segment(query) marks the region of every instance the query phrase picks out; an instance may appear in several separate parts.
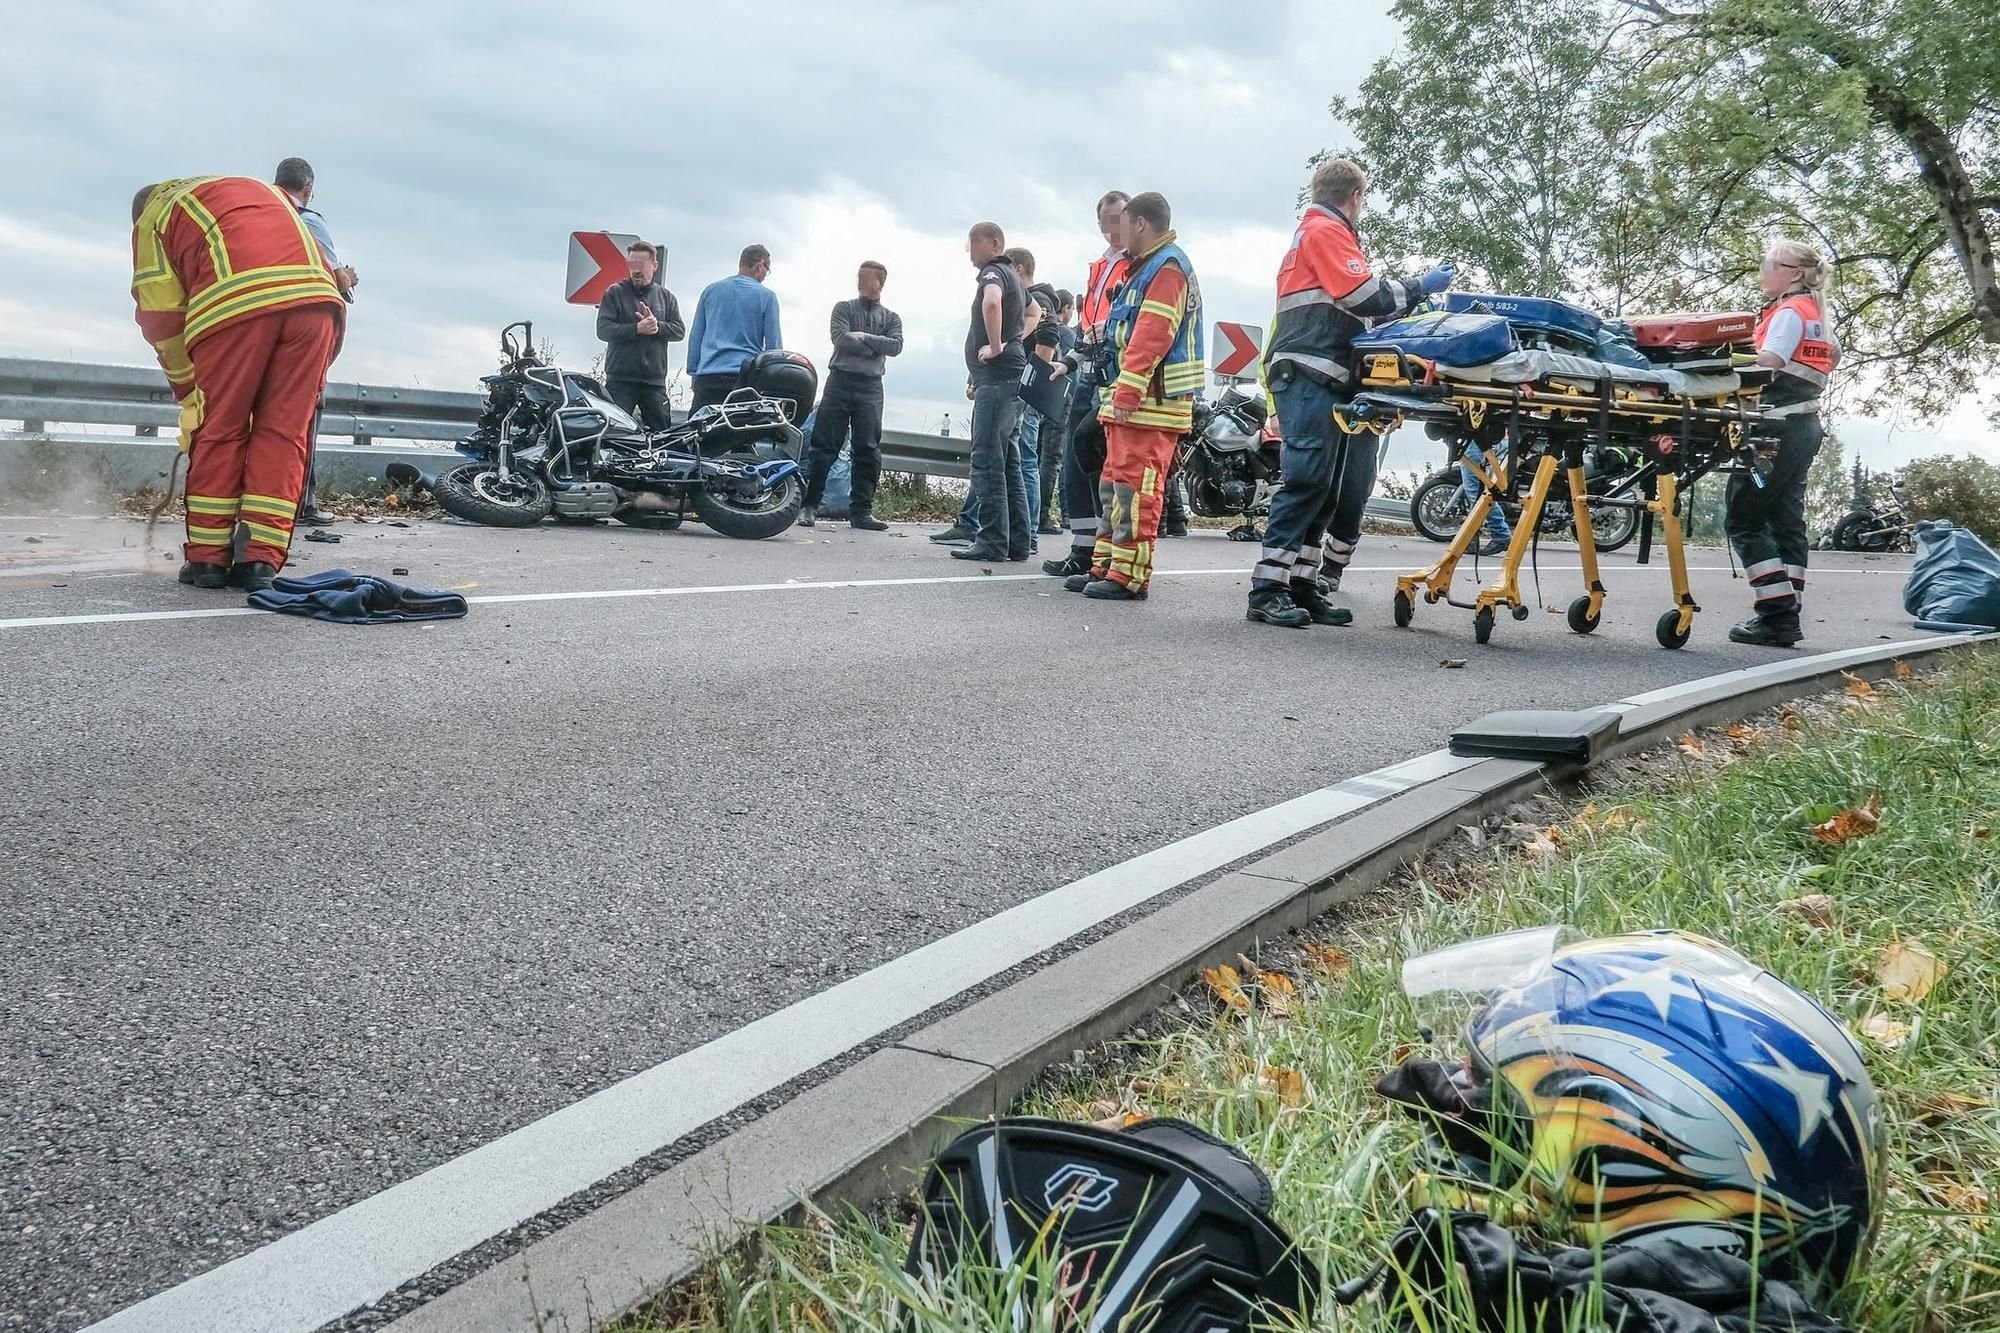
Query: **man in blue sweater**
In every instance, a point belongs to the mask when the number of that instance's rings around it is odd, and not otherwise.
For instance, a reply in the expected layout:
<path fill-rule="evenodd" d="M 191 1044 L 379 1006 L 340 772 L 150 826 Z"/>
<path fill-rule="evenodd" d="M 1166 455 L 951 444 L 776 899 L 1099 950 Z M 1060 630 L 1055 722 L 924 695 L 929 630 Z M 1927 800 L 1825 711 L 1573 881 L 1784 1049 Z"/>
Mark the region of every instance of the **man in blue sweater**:
<path fill-rule="evenodd" d="M 777 297 L 763 285 L 772 265 L 767 247 L 753 244 L 741 252 L 738 275 L 712 282 L 701 294 L 689 336 L 688 369 L 692 382 L 692 405 L 694 409 L 721 402 L 736 386 L 742 365 L 764 350 L 782 348 Z"/>

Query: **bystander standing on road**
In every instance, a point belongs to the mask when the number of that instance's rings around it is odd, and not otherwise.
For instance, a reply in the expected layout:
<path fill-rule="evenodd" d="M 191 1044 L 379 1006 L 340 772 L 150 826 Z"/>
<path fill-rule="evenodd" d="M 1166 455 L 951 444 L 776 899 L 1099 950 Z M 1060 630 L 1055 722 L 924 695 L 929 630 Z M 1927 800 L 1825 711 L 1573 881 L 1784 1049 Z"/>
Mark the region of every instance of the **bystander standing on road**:
<path fill-rule="evenodd" d="M 951 552 L 954 558 L 992 562 L 1027 560 L 1032 536 L 1018 454 L 1019 386 L 1027 360 L 1022 341 L 1027 295 L 1012 265 L 1006 261 L 1004 232 L 995 222 L 975 223 L 968 235 L 968 253 L 978 271 L 965 352 L 972 397 L 971 492 L 979 520 L 969 547 Z"/>
<path fill-rule="evenodd" d="M 851 471 L 849 521 L 853 528 L 880 532 L 889 526 L 874 517 L 872 508 L 881 468 L 880 445 L 887 357 L 900 355 L 905 345 L 901 317 L 881 303 L 887 267 L 873 260 L 862 263 L 857 275 L 857 297 L 835 304 L 829 321 L 832 350 L 827 381 L 817 409 L 811 443 L 810 468 L 800 525 L 814 526 L 830 472 L 844 442 L 850 442 Z"/>
<path fill-rule="evenodd" d="M 1069 373 L 1071 426 L 1062 464 L 1062 508 L 1071 536 L 1071 549 L 1066 558 L 1042 562 L 1043 573 L 1064 578 L 1090 573 L 1098 531 L 1099 488 L 1107 441 L 1097 411 L 1103 383 L 1104 327 L 1114 295 L 1128 271 L 1125 209 L 1129 196 L 1115 189 L 1099 198 L 1096 213 L 1099 230 L 1106 243 L 1106 251 L 1090 265 L 1087 284 L 1080 296 L 1080 340 L 1063 363 Z"/>
<path fill-rule="evenodd" d="M 287 194 L 322 252 L 326 265 L 343 300 L 352 304 L 358 279 L 355 269 L 341 262 L 329 229 L 322 215 L 310 206 L 315 186 L 315 174 L 309 162 L 299 157 L 289 157 L 278 163 L 272 182 Z M 321 528 L 334 523 L 337 517 L 319 506 L 316 471 L 316 443 L 323 410 L 323 392 L 316 404 L 307 437 L 306 473 L 297 522 Z"/>
<path fill-rule="evenodd" d="M 783 347 L 777 297 L 764 285 L 771 268 L 770 251 L 762 245 L 753 244 L 741 251 L 738 274 L 710 283 L 700 295 L 689 338 L 688 367 L 692 388 L 692 407 L 696 409 L 721 402 L 737 385 L 742 366 L 760 352 Z"/>
<path fill-rule="evenodd" d="M 1036 262 L 1032 253 L 1021 246 L 1008 249 L 1007 257 L 1026 288 L 1029 302 L 1024 341 L 1027 360 L 1020 392 L 1024 405 L 1018 432 L 1024 484 L 1030 511 L 1031 551 L 1039 548 L 1035 535 L 1042 527 L 1044 486 L 1040 458 L 1042 434 L 1057 432 L 1064 416 L 1065 387 L 1052 372 L 1061 343 L 1058 294 L 1051 284 L 1036 282 Z"/>
<path fill-rule="evenodd" d="M 1055 498 L 1071 420 L 1070 385 L 1063 383 L 1057 416 L 1043 421 L 1038 438 L 1040 488 L 1038 514 L 1040 519 L 1037 530 L 1039 535 L 1061 535 L 1063 530 L 1055 521 Z M 1066 360 L 1077 345 L 1079 336 L 1074 324 L 1076 301 L 1073 293 L 1060 289 L 1056 292 L 1058 337 L 1055 361 L 1066 368 Z M 1051 374 L 1059 377 L 1063 372 L 1051 365 Z"/>
<path fill-rule="evenodd" d="M 600 302 L 596 325 L 596 336 L 605 343 L 604 382 L 610 400 L 639 419 L 648 431 L 664 431 L 672 422 L 666 395 L 669 344 L 686 336 L 675 296 L 658 280 L 658 249 L 642 239 L 627 247 L 629 278 L 607 288 Z"/>

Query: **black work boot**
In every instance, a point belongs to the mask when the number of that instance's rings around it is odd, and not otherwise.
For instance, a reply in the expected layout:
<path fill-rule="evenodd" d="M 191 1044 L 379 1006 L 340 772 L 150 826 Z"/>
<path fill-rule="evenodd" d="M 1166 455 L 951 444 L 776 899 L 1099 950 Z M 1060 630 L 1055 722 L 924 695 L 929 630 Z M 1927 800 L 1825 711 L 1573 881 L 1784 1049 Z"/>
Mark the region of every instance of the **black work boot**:
<path fill-rule="evenodd" d="M 1745 622 L 1731 627 L 1727 636 L 1732 642 L 1749 645 L 1788 648 L 1797 644 L 1804 638 L 1798 613 L 1790 612 L 1769 616 L 1754 616 Z"/>
<path fill-rule="evenodd" d="M 817 511 L 815 506 L 806 506 L 801 509 L 797 519 L 798 526 L 810 528 L 816 526 L 817 520 Z"/>
<path fill-rule="evenodd" d="M 1064 582 L 1065 590 L 1074 593 L 1084 593 L 1090 584 L 1102 578 L 1103 572 L 1095 569 L 1087 569 L 1084 573 L 1067 576 Z"/>
<path fill-rule="evenodd" d="M 1313 620 L 1311 614 L 1294 603 L 1289 589 L 1281 586 L 1254 587 L 1249 595 L 1247 619 L 1277 626 L 1291 628 L 1309 627 Z"/>
<path fill-rule="evenodd" d="M 1097 578 L 1087 583 L 1083 590 L 1085 596 L 1100 600 L 1145 600 L 1147 594 L 1144 588 L 1135 590 L 1122 583 L 1106 578 Z"/>
<path fill-rule="evenodd" d="M 1177 477 L 1169 479 L 1166 489 L 1161 536 L 1169 538 L 1180 538 L 1188 536 L 1188 507 L 1184 490 Z"/>
<path fill-rule="evenodd" d="M 854 529 L 868 531 L 888 531 L 889 524 L 874 517 L 873 513 L 862 511 L 850 516 L 850 526 Z"/>
<path fill-rule="evenodd" d="M 1072 547 L 1069 555 L 1060 560 L 1043 561 L 1041 568 L 1044 574 L 1065 579 L 1076 575 L 1089 573 L 1093 556 L 1092 549 Z"/>
<path fill-rule="evenodd" d="M 247 591 L 255 591 L 270 588 L 278 572 L 274 566 L 266 562 L 254 561 L 238 563 L 232 566 L 227 573 L 228 582 Z"/>
<path fill-rule="evenodd" d="M 224 566 L 190 561 L 183 564 L 177 575 L 179 583 L 203 589 L 220 589 L 229 586 L 231 570 Z"/>
<path fill-rule="evenodd" d="M 1290 586 L 1289 593 L 1294 605 L 1308 614 L 1314 624 L 1330 626 L 1345 626 L 1352 623 L 1353 617 L 1350 609 L 1335 606 L 1323 596 L 1312 583 L 1296 582 Z"/>

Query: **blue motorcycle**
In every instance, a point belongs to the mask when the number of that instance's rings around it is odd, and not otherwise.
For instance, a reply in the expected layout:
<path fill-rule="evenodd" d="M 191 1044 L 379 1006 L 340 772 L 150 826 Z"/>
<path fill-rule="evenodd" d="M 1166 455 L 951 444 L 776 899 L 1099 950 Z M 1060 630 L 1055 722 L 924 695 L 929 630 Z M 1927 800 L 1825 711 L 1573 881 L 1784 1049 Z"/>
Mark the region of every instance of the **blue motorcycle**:
<path fill-rule="evenodd" d="M 430 488 L 443 509 L 465 520 L 500 527 L 531 527 L 552 516 L 559 522 L 589 525 L 606 518 L 642 528 L 672 530 L 690 515 L 723 535 L 749 539 L 769 538 L 793 526 L 802 506 L 804 479 L 798 462 L 804 442 L 795 422 L 814 402 L 817 377 L 807 359 L 785 352 L 766 353 L 745 366 L 741 385 L 724 400 L 661 432 L 650 433 L 609 399 L 596 378 L 545 364 L 533 351 L 532 324 L 522 321 L 501 331 L 502 369 L 483 378 L 487 402 L 475 432 L 454 446 L 470 460 L 431 479 Z"/>

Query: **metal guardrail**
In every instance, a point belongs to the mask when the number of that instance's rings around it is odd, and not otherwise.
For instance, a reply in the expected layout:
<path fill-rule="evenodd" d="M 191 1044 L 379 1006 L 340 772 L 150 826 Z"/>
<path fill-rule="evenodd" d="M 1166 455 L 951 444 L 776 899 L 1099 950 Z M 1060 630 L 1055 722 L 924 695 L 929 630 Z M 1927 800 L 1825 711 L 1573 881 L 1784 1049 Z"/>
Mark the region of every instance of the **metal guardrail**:
<path fill-rule="evenodd" d="M 156 368 L 0 357 L 0 421 L 17 420 L 24 424 L 20 432 L 0 430 L 0 438 L 44 435 L 50 423 L 133 427 L 137 437 L 154 438 L 178 425 L 178 412 L 163 374 Z M 363 447 L 379 440 L 449 442 L 466 434 L 479 417 L 483 400 L 479 394 L 341 382 L 328 382 L 320 430 L 323 435 L 349 437 Z M 890 429 L 882 433 L 883 468 L 888 471 L 964 479 L 970 476 L 970 442 L 964 438 Z M 1409 523 L 1408 503 L 1376 497 L 1368 501 L 1367 516 L 1373 521 Z"/>

